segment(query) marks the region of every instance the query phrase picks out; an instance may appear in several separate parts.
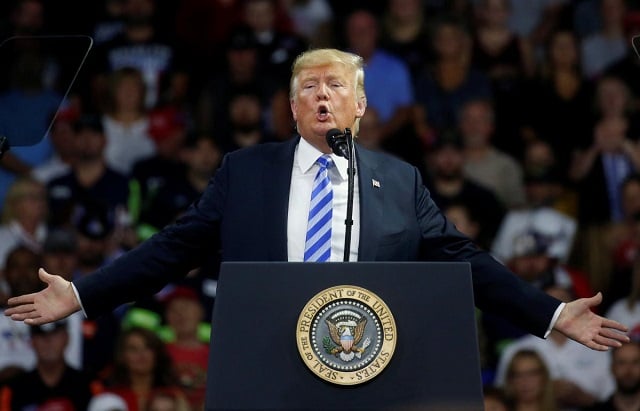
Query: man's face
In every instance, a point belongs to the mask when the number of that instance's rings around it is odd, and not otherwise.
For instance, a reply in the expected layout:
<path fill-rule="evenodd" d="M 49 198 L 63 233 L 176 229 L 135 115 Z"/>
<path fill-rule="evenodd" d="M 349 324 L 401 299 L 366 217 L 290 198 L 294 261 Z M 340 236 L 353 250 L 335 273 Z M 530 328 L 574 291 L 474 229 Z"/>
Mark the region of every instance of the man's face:
<path fill-rule="evenodd" d="M 254 0 L 246 3 L 244 11 L 244 15 L 245 21 L 254 31 L 258 33 L 270 31 L 273 29 L 275 20 L 275 11 L 272 2 L 267 0 Z"/>
<path fill-rule="evenodd" d="M 355 74 L 340 64 L 329 64 L 301 70 L 297 78 L 297 83 L 294 96 L 290 103 L 294 119 L 297 124 L 298 131 L 308 142 L 321 151 L 330 153 L 325 137 L 328 130 L 335 128 L 342 130 L 354 127 L 355 120 L 362 117 L 365 111 L 366 103 L 364 99 L 357 99 L 355 89 Z"/>
<path fill-rule="evenodd" d="M 106 142 L 104 134 L 98 131 L 87 129 L 83 129 L 78 131 L 76 138 L 77 145 L 76 146 L 81 161 L 86 162 L 93 162 L 102 158 L 104 149 Z"/>
<path fill-rule="evenodd" d="M 37 274 L 40 262 L 36 254 L 29 250 L 21 249 L 12 252 L 7 260 L 4 275 L 8 283 L 12 293 L 15 296 L 36 292 L 42 289 L 42 284 Z"/>
<path fill-rule="evenodd" d="M 66 329 L 63 328 L 43 334 L 33 334 L 31 342 L 39 362 L 46 364 L 58 363 L 64 361 L 64 354 L 68 341 L 68 335 Z"/>
<path fill-rule="evenodd" d="M 634 394 L 640 392 L 640 346 L 632 343 L 624 345 L 616 350 L 613 355 L 612 364 L 612 372 L 617 384 L 618 389 L 621 393 L 630 394 Z"/>
<path fill-rule="evenodd" d="M 446 146 L 441 148 L 435 153 L 434 160 L 435 173 L 438 178 L 450 181 L 451 180 L 456 180 L 462 178 L 463 174 L 464 157 L 461 151 L 454 147 Z"/>
<path fill-rule="evenodd" d="M 376 46 L 378 33 L 377 32 L 377 24 L 374 16 L 368 12 L 364 11 L 354 12 L 347 21 L 346 29 L 349 46 L 354 52 L 366 58 L 370 57 L 374 53 Z"/>
<path fill-rule="evenodd" d="M 201 304 L 198 302 L 188 298 L 176 298 L 168 304 L 165 314 L 167 323 L 179 337 L 192 336 L 197 334 L 198 325 L 203 320 L 203 310 Z"/>
<path fill-rule="evenodd" d="M 481 102 L 474 102 L 467 105 L 463 110 L 460 121 L 460 129 L 464 140 L 465 146 L 472 148 L 481 147 L 487 144 L 493 131 L 493 125 L 492 114 L 487 106 Z"/>

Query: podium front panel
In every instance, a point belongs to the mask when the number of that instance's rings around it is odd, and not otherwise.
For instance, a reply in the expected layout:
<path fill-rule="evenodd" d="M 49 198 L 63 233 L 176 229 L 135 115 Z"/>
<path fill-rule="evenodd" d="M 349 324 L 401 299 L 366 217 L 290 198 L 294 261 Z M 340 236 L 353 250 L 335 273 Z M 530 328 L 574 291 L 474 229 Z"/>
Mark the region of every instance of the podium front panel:
<path fill-rule="evenodd" d="M 207 410 L 358 410 L 483 410 L 475 315 L 470 269 L 467 263 L 368 262 L 356 263 L 238 263 L 222 263 L 213 318 L 207 390 Z M 387 304 L 395 319 L 397 332 L 395 351 L 388 365 L 379 375 L 363 384 L 350 386 L 335 385 L 316 376 L 305 365 L 298 351 L 296 340 L 297 322 L 303 308 L 312 297 L 323 290 L 339 285 L 350 285 L 364 288 L 376 294 Z"/>

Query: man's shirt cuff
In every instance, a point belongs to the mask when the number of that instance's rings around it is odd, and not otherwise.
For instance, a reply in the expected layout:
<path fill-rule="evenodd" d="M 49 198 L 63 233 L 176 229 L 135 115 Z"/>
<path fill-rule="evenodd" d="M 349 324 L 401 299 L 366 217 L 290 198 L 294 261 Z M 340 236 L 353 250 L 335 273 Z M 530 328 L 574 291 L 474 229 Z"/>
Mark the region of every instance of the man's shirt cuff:
<path fill-rule="evenodd" d="M 551 320 L 549 327 L 545 333 L 544 336 L 545 340 L 553 329 L 562 311 L 566 305 L 566 303 L 562 302 L 557 308 Z"/>
<path fill-rule="evenodd" d="M 87 318 L 87 315 L 82 304 L 82 302 L 80 298 L 79 293 L 72 281 L 71 285 L 74 293 L 78 301 L 82 312 L 85 318 Z M 546 338 L 546 335 L 545 336 Z"/>

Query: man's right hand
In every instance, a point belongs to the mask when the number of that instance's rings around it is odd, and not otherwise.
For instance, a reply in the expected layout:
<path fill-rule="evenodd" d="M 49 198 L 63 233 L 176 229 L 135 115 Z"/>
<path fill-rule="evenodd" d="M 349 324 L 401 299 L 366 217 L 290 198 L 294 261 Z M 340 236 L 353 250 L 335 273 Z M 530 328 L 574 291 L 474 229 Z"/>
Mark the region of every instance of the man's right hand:
<path fill-rule="evenodd" d="M 5 310 L 5 315 L 17 321 L 23 321 L 27 324 L 32 325 L 38 325 L 55 321 L 62 319 L 81 309 L 81 306 L 77 298 L 70 282 L 59 276 L 47 273 L 44 269 L 40 268 L 38 273 L 41 280 L 48 286 L 40 292 L 13 297 L 8 300 L 8 304 L 9 308 Z"/>

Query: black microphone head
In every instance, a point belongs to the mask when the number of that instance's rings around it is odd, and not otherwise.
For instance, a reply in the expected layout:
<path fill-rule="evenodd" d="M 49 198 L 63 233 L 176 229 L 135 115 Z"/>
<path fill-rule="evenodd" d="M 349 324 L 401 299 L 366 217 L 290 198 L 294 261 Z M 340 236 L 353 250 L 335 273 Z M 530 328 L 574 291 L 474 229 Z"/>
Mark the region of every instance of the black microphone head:
<path fill-rule="evenodd" d="M 343 131 L 340 130 L 336 128 L 335 128 L 328 130 L 326 134 L 326 140 L 329 146 L 332 147 L 335 142 L 336 139 L 344 135 Z"/>
<path fill-rule="evenodd" d="M 327 143 L 334 153 L 339 156 L 349 159 L 349 155 L 346 136 L 344 132 L 338 129 L 330 129 L 326 134 Z"/>

